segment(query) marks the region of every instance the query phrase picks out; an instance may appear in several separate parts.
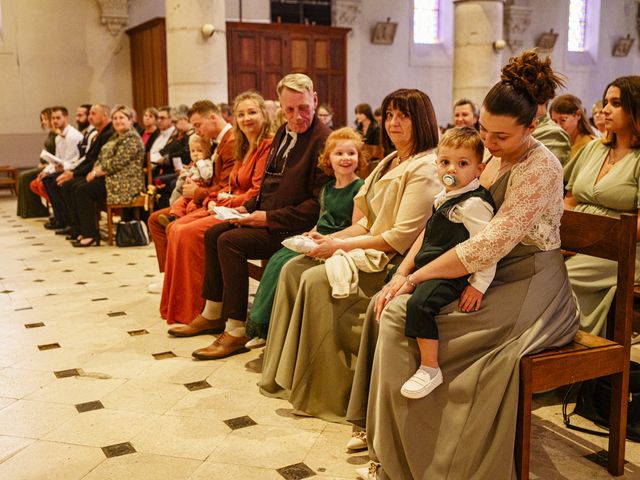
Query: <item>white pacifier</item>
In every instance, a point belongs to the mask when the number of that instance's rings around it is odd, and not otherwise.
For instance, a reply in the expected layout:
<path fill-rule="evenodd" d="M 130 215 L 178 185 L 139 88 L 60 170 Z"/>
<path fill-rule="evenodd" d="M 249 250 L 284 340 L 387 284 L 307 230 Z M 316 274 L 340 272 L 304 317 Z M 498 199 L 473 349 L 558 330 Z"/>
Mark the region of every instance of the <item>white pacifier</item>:
<path fill-rule="evenodd" d="M 445 174 L 442 178 L 443 183 L 447 186 L 451 187 L 456 185 L 457 184 L 457 180 L 455 176 L 449 174 Z"/>

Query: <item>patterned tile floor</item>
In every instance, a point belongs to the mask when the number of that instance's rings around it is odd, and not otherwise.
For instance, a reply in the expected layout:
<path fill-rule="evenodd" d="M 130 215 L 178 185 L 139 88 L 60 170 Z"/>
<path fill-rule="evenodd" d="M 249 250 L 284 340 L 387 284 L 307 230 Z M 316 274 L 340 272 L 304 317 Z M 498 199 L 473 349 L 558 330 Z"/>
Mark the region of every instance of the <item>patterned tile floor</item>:
<path fill-rule="evenodd" d="M 210 338 L 173 339 L 166 336 L 166 326 L 157 313 L 159 296 L 146 293 L 145 284 L 159 280 L 153 246 L 124 249 L 108 246 L 72 249 L 63 238 L 43 229 L 44 219 L 23 220 L 15 216 L 15 198 L 0 194 L 0 343 L 0 479 L 27 480 L 169 479 L 173 480 L 296 479 L 310 478 L 355 479 L 354 469 L 367 463 L 367 453 L 348 454 L 344 446 L 350 435 L 350 427 L 294 416 L 288 402 L 261 396 L 256 387 L 261 361 L 260 350 L 213 362 L 192 361 L 191 351 L 208 343 Z M 609 479 L 597 453 L 606 448 L 606 439 L 566 430 L 562 424 L 559 395 L 552 393 L 536 398 L 531 479 Z M 640 445 L 628 442 L 626 478 L 640 478 Z"/>

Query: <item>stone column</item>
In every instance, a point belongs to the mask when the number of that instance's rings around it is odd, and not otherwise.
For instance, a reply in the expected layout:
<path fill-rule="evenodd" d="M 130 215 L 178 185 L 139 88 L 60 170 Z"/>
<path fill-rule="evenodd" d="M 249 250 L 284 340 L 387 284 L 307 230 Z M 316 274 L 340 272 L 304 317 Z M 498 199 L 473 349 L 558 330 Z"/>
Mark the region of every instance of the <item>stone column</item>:
<path fill-rule="evenodd" d="M 499 80 L 500 70 L 503 64 L 502 54 L 494 49 L 493 43 L 497 40 L 502 40 L 503 34 L 503 16 L 504 0 L 454 0 L 454 51 L 453 98 L 454 102 L 461 98 L 469 98 L 480 105 L 489 89 Z"/>
<path fill-rule="evenodd" d="M 169 103 L 173 106 L 181 104 L 191 105 L 195 100 L 208 99 L 216 103 L 228 101 L 225 0 L 165 0 L 166 20 L 167 66 Z M 215 30 L 210 37 L 204 38 L 201 31 L 204 24 L 211 24 Z"/>

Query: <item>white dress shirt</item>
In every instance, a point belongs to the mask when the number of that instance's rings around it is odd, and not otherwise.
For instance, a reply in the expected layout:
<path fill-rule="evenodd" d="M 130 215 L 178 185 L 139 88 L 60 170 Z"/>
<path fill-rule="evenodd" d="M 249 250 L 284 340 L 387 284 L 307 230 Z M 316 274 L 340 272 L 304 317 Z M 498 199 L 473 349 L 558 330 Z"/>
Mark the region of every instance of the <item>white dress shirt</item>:
<path fill-rule="evenodd" d="M 175 130 L 175 126 L 172 126 L 165 130 L 160 132 L 158 136 L 152 145 L 150 149 L 150 154 L 151 162 L 155 164 L 159 162 L 162 157 L 160 150 L 164 148 L 169 139 Z"/>

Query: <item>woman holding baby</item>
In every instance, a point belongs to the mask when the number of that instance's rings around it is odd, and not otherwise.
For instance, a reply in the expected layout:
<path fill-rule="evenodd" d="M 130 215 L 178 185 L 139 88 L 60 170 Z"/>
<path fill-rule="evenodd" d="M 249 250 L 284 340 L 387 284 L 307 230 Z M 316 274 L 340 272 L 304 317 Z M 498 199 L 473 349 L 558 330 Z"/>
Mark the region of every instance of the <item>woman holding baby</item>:
<path fill-rule="evenodd" d="M 489 191 L 498 210 L 482 231 L 452 248 L 417 270 L 409 254 L 392 280 L 370 304 L 367 312 L 347 419 L 367 429 L 368 452 L 376 464 L 358 475 L 366 479 L 465 479 L 486 480 L 515 478 L 513 457 L 519 384 L 519 362 L 522 355 L 571 342 L 578 328 L 578 313 L 560 249 L 560 222 L 563 212 L 563 170 L 553 154 L 532 137 L 537 107 L 552 98 L 561 81 L 550 67 L 550 60 L 540 58 L 530 50 L 511 60 L 502 70 L 501 80 L 486 95 L 480 113 L 480 133 L 491 157 L 479 180 Z M 456 279 L 496 264 L 495 279 L 486 291 L 479 309 L 460 309 L 458 299 L 445 306 L 435 318 L 438 330 L 438 360 L 443 379 L 442 385 L 423 398 L 407 398 L 401 391 L 402 384 L 421 366 L 418 343 L 405 332 L 410 294 L 423 283 L 436 279 Z"/>
<path fill-rule="evenodd" d="M 234 155 L 236 161 L 227 185 L 203 207 L 200 215 L 191 214 L 170 223 L 167 230 L 168 244 L 165 267 L 165 274 L 160 309 L 161 316 L 169 323 L 179 323 L 188 324 L 203 309 L 204 301 L 200 294 L 203 279 L 204 257 L 203 245 L 204 233 L 208 228 L 220 221 L 210 211 L 210 206 L 217 205 L 236 207 L 255 196 L 258 192 L 272 140 L 270 133 L 270 122 L 264 104 L 264 100 L 257 92 L 248 91 L 237 96 L 234 103 Z"/>

